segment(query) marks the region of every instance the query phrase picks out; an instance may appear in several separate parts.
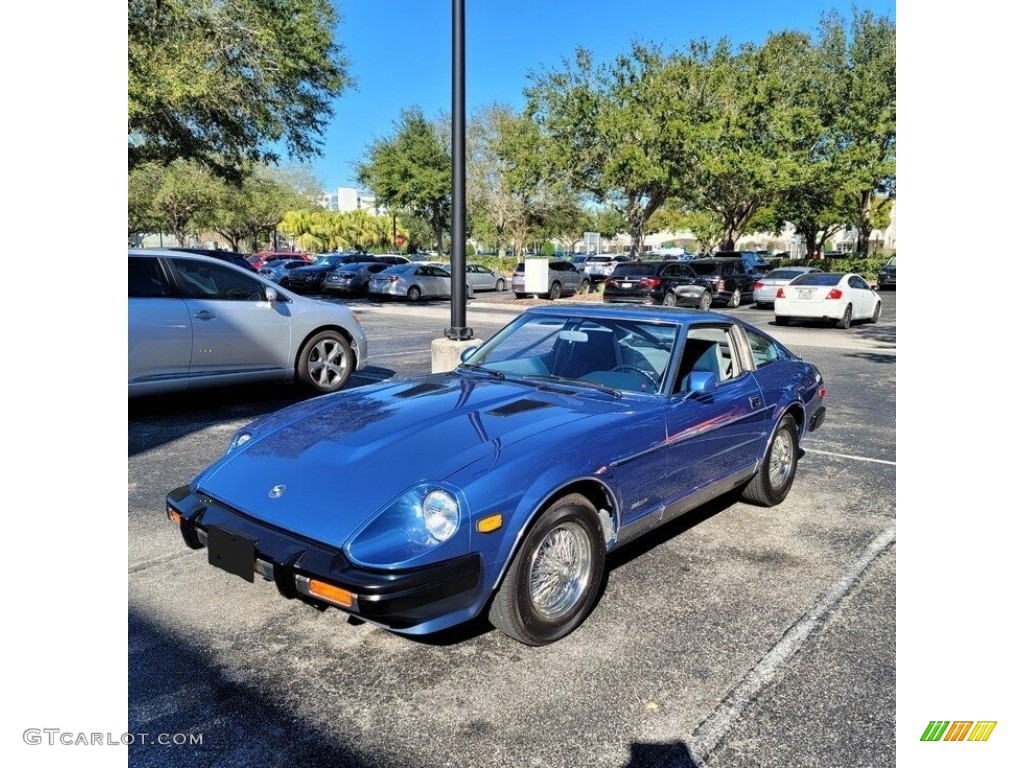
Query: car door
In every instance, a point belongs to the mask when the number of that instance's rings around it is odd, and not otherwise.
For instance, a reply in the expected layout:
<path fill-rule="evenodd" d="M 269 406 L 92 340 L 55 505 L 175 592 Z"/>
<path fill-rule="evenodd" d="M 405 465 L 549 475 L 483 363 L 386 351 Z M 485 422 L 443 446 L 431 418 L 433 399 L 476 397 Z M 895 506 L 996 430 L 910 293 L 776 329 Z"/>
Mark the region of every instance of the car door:
<path fill-rule="evenodd" d="M 288 301 L 266 301 L 265 284 L 259 280 L 226 266 L 203 261 L 176 258 L 170 260 L 193 326 L 191 377 L 224 376 L 259 378 L 291 375 L 294 359 L 290 306 Z"/>
<path fill-rule="evenodd" d="M 128 256 L 128 375 L 129 387 L 136 390 L 159 391 L 185 387 L 189 373 L 193 348 L 192 325 L 188 309 L 168 278 L 159 259 L 155 256 Z"/>
<path fill-rule="evenodd" d="M 451 293 L 451 275 L 441 267 L 433 266 L 422 266 L 417 271 L 416 280 L 422 285 L 425 296 L 440 297 L 450 297 Z"/>
<path fill-rule="evenodd" d="M 668 454 L 665 497 L 674 500 L 678 511 L 687 506 L 688 497 L 703 490 L 721 492 L 748 474 L 757 461 L 769 414 L 763 395 L 742 347 L 747 341 L 729 324 L 691 326 L 666 412 Z M 712 372 L 717 381 L 714 391 L 704 394 L 689 392 L 689 377 L 695 371 Z"/>
<path fill-rule="evenodd" d="M 857 319 L 867 318 L 872 316 L 876 300 L 874 293 L 864 279 L 857 275 L 854 275 L 849 278 L 849 285 L 852 290 L 854 308 L 853 317 Z"/>

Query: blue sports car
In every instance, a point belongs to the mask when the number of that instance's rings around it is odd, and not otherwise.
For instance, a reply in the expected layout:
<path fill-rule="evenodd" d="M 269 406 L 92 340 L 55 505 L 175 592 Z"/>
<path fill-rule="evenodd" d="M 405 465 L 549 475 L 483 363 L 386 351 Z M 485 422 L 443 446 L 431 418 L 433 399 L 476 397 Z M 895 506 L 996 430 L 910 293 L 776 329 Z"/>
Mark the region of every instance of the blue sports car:
<path fill-rule="evenodd" d="M 274 582 L 281 594 L 322 607 L 333 606 L 397 633 L 430 634 L 485 614 L 493 625 L 522 644 L 542 645 L 565 637 L 583 622 L 598 596 L 609 552 L 713 498 L 736 490 L 746 501 L 769 506 L 782 503 L 794 482 L 802 439 L 824 422 L 826 389 L 819 371 L 754 326 L 724 315 L 673 308 L 575 305 L 531 308 L 479 347 L 467 350 L 457 370 L 348 390 L 299 403 L 242 428 L 231 440 L 224 456 L 188 484 L 167 494 L 167 512 L 191 548 L 207 547 L 210 563 L 251 582 L 258 576 Z"/>

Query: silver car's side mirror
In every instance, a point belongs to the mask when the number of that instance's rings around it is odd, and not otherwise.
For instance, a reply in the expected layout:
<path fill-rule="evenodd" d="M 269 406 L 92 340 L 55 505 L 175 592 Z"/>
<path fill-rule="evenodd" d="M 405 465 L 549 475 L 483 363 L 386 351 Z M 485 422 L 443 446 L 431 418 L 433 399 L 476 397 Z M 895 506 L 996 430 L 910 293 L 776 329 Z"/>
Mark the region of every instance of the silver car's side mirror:
<path fill-rule="evenodd" d="M 277 302 L 279 299 L 279 295 L 277 291 L 272 287 L 266 286 L 265 288 L 266 300 L 271 303 Z"/>

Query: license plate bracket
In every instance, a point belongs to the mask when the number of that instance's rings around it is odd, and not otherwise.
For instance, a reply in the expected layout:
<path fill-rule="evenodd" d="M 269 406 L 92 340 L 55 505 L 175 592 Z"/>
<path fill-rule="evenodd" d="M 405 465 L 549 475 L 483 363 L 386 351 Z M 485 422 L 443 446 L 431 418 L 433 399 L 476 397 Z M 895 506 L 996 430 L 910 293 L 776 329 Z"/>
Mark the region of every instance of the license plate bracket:
<path fill-rule="evenodd" d="M 801 299 L 810 299 L 812 295 L 812 291 L 809 289 L 798 289 L 798 297 Z"/>
<path fill-rule="evenodd" d="M 255 565 L 255 541 L 231 531 L 212 526 L 207 528 L 207 540 L 208 560 L 210 564 L 244 579 L 250 583 L 254 583 Z"/>

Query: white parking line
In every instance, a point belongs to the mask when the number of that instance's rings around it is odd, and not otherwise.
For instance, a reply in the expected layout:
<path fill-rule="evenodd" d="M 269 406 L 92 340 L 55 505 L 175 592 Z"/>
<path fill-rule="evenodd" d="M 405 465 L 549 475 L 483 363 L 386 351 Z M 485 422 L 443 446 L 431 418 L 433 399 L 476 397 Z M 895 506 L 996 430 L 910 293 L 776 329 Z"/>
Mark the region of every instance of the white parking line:
<path fill-rule="evenodd" d="M 803 449 L 806 453 L 810 453 L 838 458 L 848 459 L 858 461 L 883 464 L 892 466 L 896 466 L 896 461 L 885 460 L 861 456 L 850 455 L 827 451 L 823 451 L 805 448 Z"/>
<path fill-rule="evenodd" d="M 891 525 L 880 533 L 818 600 L 802 619 L 790 627 L 780 640 L 722 701 L 713 713 L 698 726 L 688 741 L 693 762 L 685 762 L 686 766 L 700 766 L 706 764 L 707 760 L 740 718 L 747 706 L 779 675 L 781 667 L 802 648 L 812 633 L 822 625 L 826 617 L 842 599 L 848 595 L 874 561 L 895 542 L 896 534 L 895 525 Z"/>

